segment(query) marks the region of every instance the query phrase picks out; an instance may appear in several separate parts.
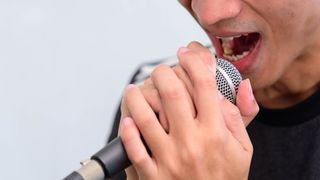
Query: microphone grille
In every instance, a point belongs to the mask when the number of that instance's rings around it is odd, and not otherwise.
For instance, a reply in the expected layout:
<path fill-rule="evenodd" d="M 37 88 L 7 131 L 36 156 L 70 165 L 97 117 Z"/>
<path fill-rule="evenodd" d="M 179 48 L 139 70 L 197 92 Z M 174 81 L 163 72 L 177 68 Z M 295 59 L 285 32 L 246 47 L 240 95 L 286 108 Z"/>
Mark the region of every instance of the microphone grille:
<path fill-rule="evenodd" d="M 236 93 L 237 95 L 239 85 L 242 80 L 241 74 L 239 72 L 235 67 L 234 65 L 233 65 L 229 62 L 220 58 L 217 58 L 217 63 L 216 78 L 218 89 L 222 95 L 226 98 L 231 102 L 235 104 L 236 102 Z"/>

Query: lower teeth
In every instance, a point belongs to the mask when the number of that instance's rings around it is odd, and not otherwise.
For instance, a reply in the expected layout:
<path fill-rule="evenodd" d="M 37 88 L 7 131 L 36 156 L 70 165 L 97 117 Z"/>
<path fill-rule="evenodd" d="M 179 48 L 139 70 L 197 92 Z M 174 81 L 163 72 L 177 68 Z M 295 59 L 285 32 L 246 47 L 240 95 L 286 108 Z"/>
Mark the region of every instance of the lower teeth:
<path fill-rule="evenodd" d="M 225 54 L 223 55 L 224 57 L 225 58 L 232 61 L 236 61 L 243 58 L 249 54 L 249 51 L 245 51 L 240 55 L 236 55 L 232 54 L 234 55 L 229 55 Z"/>

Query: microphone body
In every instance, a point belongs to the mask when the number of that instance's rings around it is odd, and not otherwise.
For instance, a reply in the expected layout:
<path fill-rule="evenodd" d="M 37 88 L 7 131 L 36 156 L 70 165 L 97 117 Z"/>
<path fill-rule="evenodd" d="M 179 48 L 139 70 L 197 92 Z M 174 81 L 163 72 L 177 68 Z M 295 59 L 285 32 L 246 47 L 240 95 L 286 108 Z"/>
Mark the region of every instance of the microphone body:
<path fill-rule="evenodd" d="M 73 172 L 63 180 L 102 180 L 107 179 L 112 177 L 129 166 L 131 163 L 126 153 L 122 142 L 120 137 L 117 137 L 102 149 L 92 156 L 90 160 L 83 162 L 81 162 L 82 166 L 78 171 Z M 236 96 L 240 82 L 243 80 L 238 70 L 230 63 L 217 57 L 217 64 L 216 75 L 217 87 L 221 94 L 225 96 L 229 101 L 235 104 Z"/>

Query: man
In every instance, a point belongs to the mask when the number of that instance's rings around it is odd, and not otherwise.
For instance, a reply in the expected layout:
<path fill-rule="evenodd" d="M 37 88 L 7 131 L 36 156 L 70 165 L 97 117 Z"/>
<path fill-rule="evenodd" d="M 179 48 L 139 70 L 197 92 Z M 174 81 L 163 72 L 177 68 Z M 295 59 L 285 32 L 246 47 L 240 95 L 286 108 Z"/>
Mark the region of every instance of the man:
<path fill-rule="evenodd" d="M 180 48 L 177 54 L 179 61 L 173 69 L 163 65 L 156 68 L 141 87 L 130 85 L 125 92 L 121 108 L 120 134 L 129 157 L 133 164 L 127 171 L 127 179 L 267 179 L 320 179 L 320 38 L 320 0 L 299 1 L 295 0 L 271 0 L 267 1 L 245 0 L 180 0 L 181 4 L 189 11 L 209 36 L 216 50 L 217 56 L 227 60 L 236 66 L 245 80 L 240 84 L 236 106 L 226 101 L 217 91 L 214 77 L 215 59 L 208 49 L 195 42 L 190 43 L 187 47 Z M 140 138 L 141 133 L 153 156 L 149 155 Z M 255 120 L 251 121 L 259 110 L 256 100 L 261 108 Z M 251 85 L 254 92 L 254 99 L 251 89 Z"/>

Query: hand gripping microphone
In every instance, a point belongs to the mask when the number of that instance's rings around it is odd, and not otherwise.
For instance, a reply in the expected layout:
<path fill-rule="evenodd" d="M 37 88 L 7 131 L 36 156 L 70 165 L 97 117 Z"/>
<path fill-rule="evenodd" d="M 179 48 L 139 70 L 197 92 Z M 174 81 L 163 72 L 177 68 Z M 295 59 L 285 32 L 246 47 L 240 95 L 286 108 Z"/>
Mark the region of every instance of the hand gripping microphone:
<path fill-rule="evenodd" d="M 131 163 L 127 156 L 123 145 L 120 137 L 117 137 L 107 145 L 91 157 L 91 159 L 85 162 L 81 162 L 82 167 L 78 170 L 73 172 L 63 180 L 102 180 L 107 179 L 112 177 L 116 174 L 128 167 Z M 237 91 L 242 78 L 239 72 L 232 64 L 227 61 L 217 58 L 216 75 L 217 86 L 222 95 L 231 102 L 235 103 Z"/>

